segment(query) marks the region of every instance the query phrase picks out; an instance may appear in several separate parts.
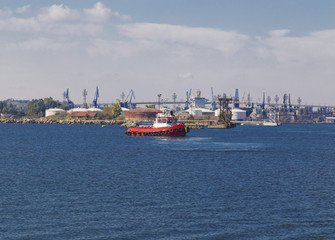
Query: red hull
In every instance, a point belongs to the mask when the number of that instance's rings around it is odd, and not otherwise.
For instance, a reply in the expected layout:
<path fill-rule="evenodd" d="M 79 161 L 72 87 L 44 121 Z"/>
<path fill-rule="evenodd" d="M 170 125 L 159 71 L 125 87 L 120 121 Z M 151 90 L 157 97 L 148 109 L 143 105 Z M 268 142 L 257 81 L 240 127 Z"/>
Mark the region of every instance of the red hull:
<path fill-rule="evenodd" d="M 129 136 L 162 136 L 177 137 L 181 137 L 185 136 L 188 131 L 187 130 L 184 125 L 178 125 L 170 127 L 150 128 L 129 128 L 126 132 L 125 134 Z"/>

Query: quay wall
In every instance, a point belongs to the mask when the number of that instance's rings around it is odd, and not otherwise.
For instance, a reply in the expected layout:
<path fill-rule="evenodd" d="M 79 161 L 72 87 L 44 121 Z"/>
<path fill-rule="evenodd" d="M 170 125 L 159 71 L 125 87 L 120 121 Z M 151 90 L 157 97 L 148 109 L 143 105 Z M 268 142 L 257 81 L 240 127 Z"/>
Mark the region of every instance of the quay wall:
<path fill-rule="evenodd" d="M 75 124 L 88 125 L 118 125 L 123 123 L 125 121 L 119 120 L 91 120 L 73 119 L 59 120 L 44 118 L 32 119 L 24 118 L 20 119 L 8 118 L 0 118 L 0 123 L 22 124 L 58 124 L 71 125 Z"/>

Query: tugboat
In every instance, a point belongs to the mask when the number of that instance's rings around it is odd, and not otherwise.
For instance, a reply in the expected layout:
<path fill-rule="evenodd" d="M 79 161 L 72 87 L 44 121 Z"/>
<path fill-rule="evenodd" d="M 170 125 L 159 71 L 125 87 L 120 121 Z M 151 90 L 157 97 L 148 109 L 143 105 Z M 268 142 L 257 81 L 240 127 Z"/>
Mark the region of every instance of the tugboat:
<path fill-rule="evenodd" d="M 124 133 L 128 136 L 154 136 L 175 137 L 181 137 L 185 136 L 188 131 L 189 133 L 189 128 L 184 126 L 184 124 L 177 124 L 177 120 L 173 114 L 172 112 L 170 113 L 157 113 L 153 126 L 149 128 L 130 128 Z"/>

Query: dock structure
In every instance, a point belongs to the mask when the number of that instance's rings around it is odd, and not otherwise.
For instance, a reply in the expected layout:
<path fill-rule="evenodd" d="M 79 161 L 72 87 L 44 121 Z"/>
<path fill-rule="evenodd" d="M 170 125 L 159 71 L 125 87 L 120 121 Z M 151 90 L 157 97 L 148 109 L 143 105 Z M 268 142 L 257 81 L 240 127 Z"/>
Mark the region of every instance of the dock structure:
<path fill-rule="evenodd" d="M 231 110 L 229 106 L 232 102 L 232 98 L 228 98 L 225 96 L 221 98 L 219 98 L 219 111 L 220 109 L 219 119 L 217 123 L 218 124 L 209 125 L 208 128 L 221 128 L 225 129 L 228 128 L 232 128 L 236 126 L 236 124 L 232 123 L 231 120 L 232 114 Z"/>

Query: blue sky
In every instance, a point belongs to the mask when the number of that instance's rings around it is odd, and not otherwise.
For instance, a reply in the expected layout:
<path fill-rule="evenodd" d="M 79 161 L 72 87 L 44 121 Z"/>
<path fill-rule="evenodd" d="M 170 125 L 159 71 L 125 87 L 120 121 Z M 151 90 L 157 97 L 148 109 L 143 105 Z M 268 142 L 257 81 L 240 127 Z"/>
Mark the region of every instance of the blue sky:
<path fill-rule="evenodd" d="M 335 105 L 334 85 L 335 41 L 335 1 L 317 1 L 299 0 L 276 1 L 256 0 L 252 1 L 198 0 L 130 0 L 90 1 L 6 0 L 0 2 L 0 63 L 1 81 L 0 99 L 14 98 L 19 99 L 41 98 L 50 96 L 61 101 L 63 91 L 69 87 L 72 99 L 78 103 L 82 101 L 81 92 L 85 87 L 88 91 L 88 99 L 93 98 L 95 86 L 100 86 L 102 102 L 112 102 L 123 92 L 127 93 L 131 89 L 135 90 L 136 100 L 155 100 L 158 93 L 162 93 L 164 98 L 171 99 L 172 93 L 177 92 L 178 100 L 185 99 L 185 92 L 189 89 L 200 89 L 205 97 L 210 97 L 210 88 L 213 87 L 216 94 L 234 94 L 235 88 L 239 88 L 241 94 L 250 92 L 254 100 L 261 100 L 263 91 L 273 99 L 277 93 L 280 97 L 285 93 L 291 93 L 293 103 L 299 97 L 303 98 L 303 103 Z"/>

